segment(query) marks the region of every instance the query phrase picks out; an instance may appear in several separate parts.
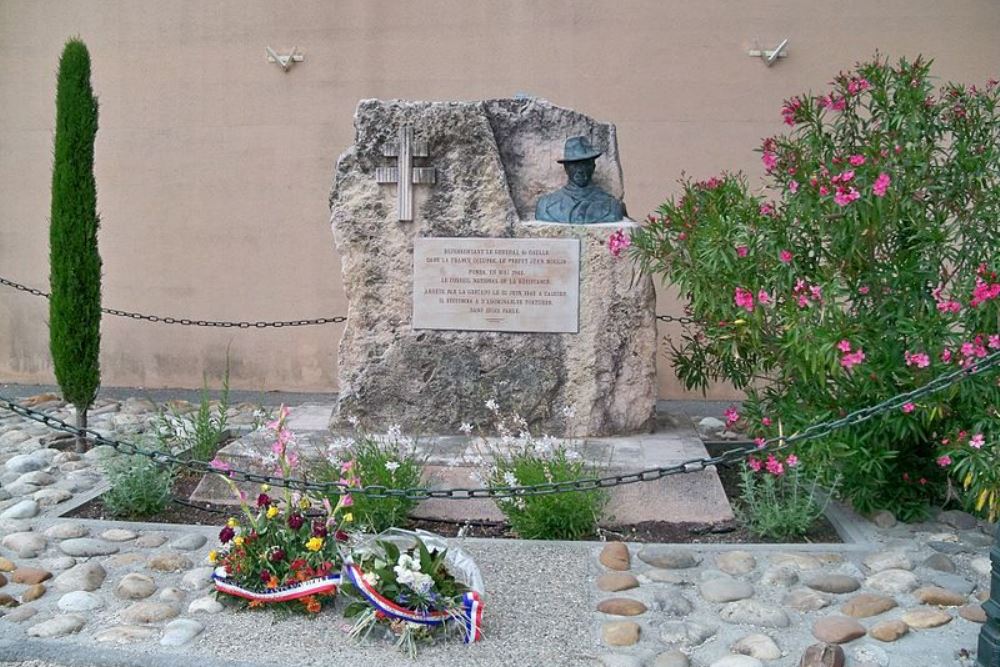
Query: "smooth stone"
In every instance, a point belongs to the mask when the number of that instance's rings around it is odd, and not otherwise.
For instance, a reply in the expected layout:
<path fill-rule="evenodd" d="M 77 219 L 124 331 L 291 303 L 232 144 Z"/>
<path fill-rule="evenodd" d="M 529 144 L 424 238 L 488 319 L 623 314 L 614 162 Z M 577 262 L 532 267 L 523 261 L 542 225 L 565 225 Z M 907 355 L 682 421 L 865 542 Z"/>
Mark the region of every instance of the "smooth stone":
<path fill-rule="evenodd" d="M 971 604 L 960 607 L 958 612 L 961 617 L 971 622 L 983 624 L 987 622 L 987 616 L 982 605 L 978 604 Z"/>
<path fill-rule="evenodd" d="M 85 461 L 71 461 L 59 465 L 59 471 L 66 473 L 81 471 L 91 467 L 90 464 Z"/>
<path fill-rule="evenodd" d="M 46 472 L 39 470 L 36 471 L 28 472 L 21 475 L 14 483 L 17 484 L 29 484 L 37 486 L 49 486 L 57 481 L 56 477 Z"/>
<path fill-rule="evenodd" d="M 791 591 L 783 597 L 781 603 L 785 606 L 801 612 L 807 612 L 816 611 L 830 605 L 832 600 L 829 596 L 809 589 L 800 588 Z"/>
<path fill-rule="evenodd" d="M 37 516 L 40 511 L 40 507 L 36 501 L 31 499 L 25 499 L 6 509 L 0 514 L 0 518 L 9 519 L 28 519 Z"/>
<path fill-rule="evenodd" d="M 26 603 L 34 601 L 42 597 L 47 592 L 47 588 L 42 584 L 40 583 L 29 586 L 21 595 L 21 602 Z"/>
<path fill-rule="evenodd" d="M 949 623 L 952 619 L 952 615 L 938 609 L 920 608 L 905 611 L 900 619 L 912 628 L 919 629 L 924 629 L 937 627 Z"/>
<path fill-rule="evenodd" d="M 909 626 L 903 621 L 898 619 L 881 621 L 875 624 L 868 630 L 868 634 L 872 637 L 880 641 L 887 642 L 894 642 L 909 632 Z"/>
<path fill-rule="evenodd" d="M 645 613 L 648 609 L 646 605 L 640 601 L 628 598 L 610 598 L 601 601 L 597 606 L 597 611 L 607 614 L 621 616 L 636 616 Z"/>
<path fill-rule="evenodd" d="M 188 613 L 201 613 L 214 614 L 224 610 L 224 606 L 214 598 L 210 596 L 205 596 L 193 600 L 188 607 Z"/>
<path fill-rule="evenodd" d="M 15 455 L 6 461 L 5 468 L 8 472 L 20 473 L 21 474 L 39 470 L 45 467 L 47 464 L 45 460 L 37 456 L 28 454 Z"/>
<path fill-rule="evenodd" d="M 32 484 L 13 482 L 15 483 L 10 483 L 5 486 L 6 491 L 10 493 L 13 496 L 21 497 L 22 496 L 28 496 L 42 489 L 42 487 Z M 0 518 L 16 519 L 25 517 L 4 517 L 0 514 Z"/>
<path fill-rule="evenodd" d="M 621 542 L 609 542 L 603 547 L 599 556 L 599 562 L 607 568 L 616 571 L 627 571 L 630 567 L 630 556 L 628 548 L 626 544 Z"/>
<path fill-rule="evenodd" d="M 612 646 L 631 646 L 638 642 L 640 634 L 640 627 L 637 623 L 630 621 L 613 621 L 602 624 L 602 639 L 605 644 Z"/>
<path fill-rule="evenodd" d="M 21 603 L 11 595 L 7 593 L 0 593 L 0 607 L 16 607 Z"/>
<path fill-rule="evenodd" d="M 20 567 L 11 572 L 11 581 L 18 584 L 35 585 L 50 579 L 53 575 L 47 570 L 39 568 L 24 567 Z"/>
<path fill-rule="evenodd" d="M 6 613 L 2 616 L 2 620 L 14 623 L 20 623 L 32 618 L 38 613 L 38 609 L 33 606 L 26 605 L 22 605 Z"/>
<path fill-rule="evenodd" d="M 5 536 L 0 544 L 23 557 L 35 557 L 46 548 L 47 542 L 45 537 L 37 533 L 24 531 L 26 532 L 16 532 Z"/>
<path fill-rule="evenodd" d="M 870 518 L 871 522 L 881 529 L 888 529 L 893 527 L 896 525 L 897 521 L 895 517 L 891 512 L 884 510 L 878 510 L 871 515 Z"/>
<path fill-rule="evenodd" d="M 10 572 L 16 569 L 15 563 L 6 558 L 0 557 L 0 572 Z"/>
<path fill-rule="evenodd" d="M 884 594 L 889 595 L 903 594 L 908 593 L 918 587 L 919 582 L 916 576 L 910 571 L 898 569 L 889 569 L 877 573 L 868 578 L 865 583 L 867 587 Z"/>
<path fill-rule="evenodd" d="M 45 536 L 51 539 L 60 540 L 79 538 L 86 536 L 89 532 L 88 528 L 82 524 L 71 522 L 62 522 L 53 525 L 44 531 Z"/>
<path fill-rule="evenodd" d="M 689 551 L 666 547 L 646 547 L 639 552 L 638 556 L 641 560 L 654 567 L 664 569 L 685 569 L 697 566 L 700 562 L 700 557 Z"/>
<path fill-rule="evenodd" d="M 53 572 L 66 570 L 74 566 L 77 562 L 75 558 L 68 556 L 54 556 L 54 557 L 43 560 L 40 564 L 42 568 Z"/>
<path fill-rule="evenodd" d="M 136 566 L 141 564 L 145 564 L 147 560 L 147 556 L 142 552 L 130 552 L 120 553 L 105 560 L 104 563 L 107 567 L 114 568 L 126 567 L 132 569 Z"/>
<path fill-rule="evenodd" d="M 652 663 L 652 667 L 690 667 L 690 662 L 687 656 L 681 650 L 671 650 L 658 655 Z"/>
<path fill-rule="evenodd" d="M 607 592 L 615 592 L 627 590 L 635 588 L 639 586 L 639 581 L 634 575 L 623 573 L 614 572 L 601 574 L 598 578 L 596 585 L 599 590 Z"/>
<path fill-rule="evenodd" d="M 787 627 L 790 622 L 789 617 L 783 609 L 751 599 L 729 603 L 723 607 L 719 614 L 722 619 L 730 623 L 736 624 L 741 623 L 762 627 L 781 628 Z"/>
<path fill-rule="evenodd" d="M 186 596 L 185 592 L 175 587 L 166 587 L 160 591 L 158 598 L 163 601 L 168 603 L 175 604 L 183 602 Z"/>
<path fill-rule="evenodd" d="M 144 548 L 158 548 L 168 541 L 168 537 L 165 535 L 157 533 L 152 533 L 143 535 L 142 535 L 136 539 L 135 544 L 137 547 Z"/>
<path fill-rule="evenodd" d="M 780 566 L 784 565 L 793 566 L 801 570 L 812 570 L 820 568 L 822 564 L 820 560 L 815 556 L 804 554 L 788 553 L 772 555 L 771 564 Z"/>
<path fill-rule="evenodd" d="M 960 606 L 965 605 L 968 601 L 968 597 L 937 586 L 926 586 L 918 589 L 913 592 L 914 597 L 923 604 L 941 606 Z"/>
<path fill-rule="evenodd" d="M 891 569 L 913 570 L 913 565 L 907 554 L 897 551 L 887 551 L 874 553 L 865 558 L 863 562 L 866 567 L 873 573 Z"/>
<path fill-rule="evenodd" d="M 687 582 L 687 577 L 683 574 L 671 570 L 657 569 L 650 569 L 640 575 L 640 579 L 644 578 L 652 582 L 662 583 L 681 584 Z"/>
<path fill-rule="evenodd" d="M 759 659 L 744 655 L 730 655 L 719 659 L 711 663 L 709 667 L 764 667 L 764 665 Z"/>
<path fill-rule="evenodd" d="M 922 564 L 925 567 L 942 572 L 949 573 L 955 573 L 957 568 L 952 559 L 945 555 L 940 553 L 934 553 L 924 560 Z"/>
<path fill-rule="evenodd" d="M 93 593 L 84 591 L 73 591 L 62 596 L 57 603 L 58 608 L 63 611 L 70 612 L 83 612 L 90 611 L 102 608 L 104 604 L 103 600 L 98 596 Z"/>
<path fill-rule="evenodd" d="M 855 618 L 866 618 L 883 613 L 897 606 L 896 601 L 891 597 L 867 593 L 862 593 L 850 599 L 841 607 L 841 611 L 846 615 Z"/>
<path fill-rule="evenodd" d="M 957 542 L 945 541 L 928 541 L 927 545 L 934 550 L 944 554 L 953 555 L 965 553 L 968 551 L 968 547 Z"/>
<path fill-rule="evenodd" d="M 124 542 L 136 539 L 137 535 L 134 531 L 119 528 L 115 528 L 104 531 L 100 534 L 100 538 L 106 541 L 113 542 Z"/>
<path fill-rule="evenodd" d="M 65 592 L 69 592 L 77 590 L 94 591 L 102 585 L 106 577 L 106 572 L 100 564 L 92 561 L 88 561 L 76 565 L 57 576 L 54 580 L 56 588 Z"/>
<path fill-rule="evenodd" d="M 925 574 L 923 578 L 927 583 L 941 587 L 959 594 L 970 595 L 975 588 L 975 584 L 971 581 L 955 574 L 933 571 Z"/>
<path fill-rule="evenodd" d="M 94 461 L 102 461 L 118 455 L 116 451 L 111 445 L 99 445 L 92 448 L 83 455 L 87 460 Z"/>
<path fill-rule="evenodd" d="M 936 518 L 936 520 L 958 530 L 971 530 L 977 527 L 978 521 L 974 516 L 966 512 L 958 510 L 941 511 Z"/>
<path fill-rule="evenodd" d="M 715 417 L 708 416 L 701 419 L 697 425 L 697 429 L 701 435 L 714 436 L 718 436 L 724 430 L 726 426 L 724 422 Z"/>
<path fill-rule="evenodd" d="M 760 581 L 761 585 L 768 586 L 775 586 L 788 587 L 796 584 L 799 580 L 799 576 L 796 569 L 786 565 L 780 566 L 770 566 L 762 575 Z"/>
<path fill-rule="evenodd" d="M 147 598 L 155 592 L 157 588 L 157 584 L 153 578 L 139 573 L 131 573 L 124 576 L 118 583 L 115 588 L 115 595 L 121 599 L 138 600 Z"/>
<path fill-rule="evenodd" d="M 822 592 L 834 594 L 842 594 L 852 592 L 858 590 L 862 584 L 855 578 L 847 575 L 831 574 L 821 574 L 810 577 L 803 582 L 808 587 Z"/>
<path fill-rule="evenodd" d="M 970 560 L 970 568 L 977 574 L 984 576 L 990 576 L 992 566 L 990 559 L 986 557 L 977 557 Z"/>
<path fill-rule="evenodd" d="M 202 534 L 196 533 L 190 533 L 184 535 L 173 541 L 168 546 L 171 548 L 183 551 L 190 551 L 199 549 L 207 543 L 208 538 Z"/>
<path fill-rule="evenodd" d="M 764 634 L 756 633 L 741 638 L 731 645 L 730 650 L 736 653 L 749 656 L 764 661 L 776 660 L 781 657 L 781 650 L 772 638 Z"/>
<path fill-rule="evenodd" d="M 603 667 L 644 667 L 642 659 L 638 656 L 634 656 L 618 654 L 609 654 L 599 657 Z"/>
<path fill-rule="evenodd" d="M 699 586 L 699 592 L 704 599 L 710 602 L 719 603 L 732 602 L 749 598 L 754 595 L 754 590 L 753 586 L 745 582 L 731 579 L 724 579 L 720 578 L 704 582 Z"/>
<path fill-rule="evenodd" d="M 840 644 L 852 641 L 866 634 L 866 628 L 855 619 L 842 616 L 828 616 L 817 620 L 813 625 L 812 632 L 815 637 L 821 641 L 833 644 Z"/>
<path fill-rule="evenodd" d="M 739 575 L 746 574 L 752 571 L 756 568 L 756 560 L 753 555 L 748 552 L 737 550 L 738 551 L 724 552 L 715 557 L 716 566 L 725 573 L 732 575 Z"/>
<path fill-rule="evenodd" d="M 78 557 L 88 557 L 108 555 L 116 553 L 120 550 L 117 545 L 91 538 L 75 538 L 61 541 L 58 548 L 68 555 Z"/>
<path fill-rule="evenodd" d="M 121 617 L 123 621 L 132 624 L 141 624 L 158 622 L 178 616 L 178 609 L 172 604 L 145 600 L 133 604 L 121 612 Z"/>
<path fill-rule="evenodd" d="M 120 405 L 120 411 L 122 414 L 135 415 L 142 415 L 159 412 L 157 406 L 150 399 L 138 397 L 129 397 Z"/>
<path fill-rule="evenodd" d="M 186 573 L 181 580 L 180 588 L 189 591 L 195 591 L 208 586 L 212 581 L 212 575 L 215 568 L 211 566 L 206 566 L 193 569 Z"/>
<path fill-rule="evenodd" d="M 33 500 L 43 507 L 50 507 L 66 501 L 72 498 L 72 494 L 64 489 L 54 488 L 45 488 L 35 492 L 32 496 Z"/>
<path fill-rule="evenodd" d="M 178 646 L 186 644 L 190 642 L 204 630 L 204 625 L 196 620 L 190 619 L 178 619 L 167 624 L 160 642 L 161 645 L 168 646 Z"/>
<path fill-rule="evenodd" d="M 191 560 L 182 554 L 173 552 L 164 552 L 166 553 L 157 554 L 149 558 L 147 564 L 150 569 L 165 572 L 173 572 L 185 570 L 191 568 L 193 564 Z"/>
<path fill-rule="evenodd" d="M 59 616 L 32 626 L 28 629 L 27 634 L 30 636 L 44 638 L 52 638 L 64 636 L 78 632 L 84 626 L 86 621 L 84 617 L 73 614 Z"/>
<path fill-rule="evenodd" d="M 678 645 L 682 647 L 694 647 L 702 644 L 716 634 L 717 627 L 694 621 L 667 621 L 660 628 L 660 640 L 664 643 L 670 645 Z"/>
<path fill-rule="evenodd" d="M 131 643 L 150 640 L 158 634 L 158 629 L 146 626 L 142 626 L 126 625 L 109 628 L 96 634 L 94 640 L 100 643 Z"/>
<path fill-rule="evenodd" d="M 654 594 L 654 609 L 668 616 L 686 616 L 691 613 L 693 608 L 691 602 L 678 590 L 672 588 L 667 590 L 657 591 Z"/>

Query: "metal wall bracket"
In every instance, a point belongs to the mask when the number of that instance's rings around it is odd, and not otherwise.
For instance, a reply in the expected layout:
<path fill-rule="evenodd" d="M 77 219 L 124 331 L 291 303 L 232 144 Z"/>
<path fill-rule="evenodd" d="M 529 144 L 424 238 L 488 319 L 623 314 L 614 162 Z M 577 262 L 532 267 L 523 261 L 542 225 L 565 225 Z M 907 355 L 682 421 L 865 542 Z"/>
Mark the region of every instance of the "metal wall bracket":
<path fill-rule="evenodd" d="M 758 57 L 762 59 L 769 68 L 779 57 L 784 58 L 788 55 L 785 49 L 789 40 L 786 38 L 779 43 L 773 50 L 752 49 L 748 51 L 748 55 L 752 57 Z"/>
<path fill-rule="evenodd" d="M 286 55 L 280 55 L 269 46 L 266 46 L 267 61 L 279 64 L 284 72 L 288 72 L 293 63 L 302 62 L 304 59 L 304 55 L 298 52 L 297 47 L 293 47 L 291 51 Z"/>

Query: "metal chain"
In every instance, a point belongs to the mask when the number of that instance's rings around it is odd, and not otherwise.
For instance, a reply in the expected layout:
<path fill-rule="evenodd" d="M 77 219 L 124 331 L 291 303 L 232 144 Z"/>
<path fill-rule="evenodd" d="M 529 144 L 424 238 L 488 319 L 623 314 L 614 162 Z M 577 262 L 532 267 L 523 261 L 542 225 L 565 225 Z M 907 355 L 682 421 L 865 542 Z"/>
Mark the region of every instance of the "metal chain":
<path fill-rule="evenodd" d="M 658 321 L 679 323 L 684 325 L 697 324 L 697 320 L 691 317 L 662 314 L 655 317 Z"/>
<path fill-rule="evenodd" d="M 185 326 L 251 329 L 275 328 L 318 325 L 346 322 L 346 317 L 342 316 L 298 320 L 276 321 L 229 321 L 197 320 L 167 316 L 149 315 L 134 312 L 102 307 L 101 312 L 109 315 L 164 324 L 175 324 Z M 0 276 L 0 285 L 5 285 L 29 294 L 49 298 L 49 293 L 14 282 Z"/>
<path fill-rule="evenodd" d="M 225 474 L 233 480 L 325 494 L 356 494 L 376 498 L 398 497 L 416 500 L 435 498 L 447 499 L 498 498 L 522 497 L 608 488 L 621 485 L 661 479 L 670 475 L 704 470 L 710 466 L 735 462 L 758 450 L 777 451 L 794 443 L 820 438 L 842 428 L 858 424 L 952 385 L 969 376 L 980 374 L 1000 364 L 1000 350 L 983 358 L 971 367 L 952 370 L 937 377 L 922 387 L 894 396 L 877 404 L 857 410 L 835 420 L 814 424 L 793 435 L 769 438 L 760 446 L 754 443 L 731 449 L 717 456 L 692 459 L 669 466 L 651 468 L 633 473 L 531 485 L 494 487 L 435 489 L 420 487 L 399 489 L 376 485 L 355 488 L 339 482 L 318 483 L 303 479 L 289 479 L 237 469 L 227 470 Z M 107 445 L 124 454 L 141 455 L 163 464 L 187 468 L 202 473 L 220 473 L 209 462 L 183 459 L 166 452 L 143 449 L 136 445 L 107 438 L 93 430 L 77 428 L 55 417 L 19 404 L 0 395 L 0 409 L 6 409 L 60 431 L 88 438 L 99 444 Z"/>

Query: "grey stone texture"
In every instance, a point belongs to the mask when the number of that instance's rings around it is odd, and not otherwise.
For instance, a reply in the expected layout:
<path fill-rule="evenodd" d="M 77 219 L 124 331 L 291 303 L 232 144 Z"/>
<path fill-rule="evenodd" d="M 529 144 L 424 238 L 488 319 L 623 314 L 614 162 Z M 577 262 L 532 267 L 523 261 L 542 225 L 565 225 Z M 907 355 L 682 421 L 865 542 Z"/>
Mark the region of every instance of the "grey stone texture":
<path fill-rule="evenodd" d="M 613 258 L 606 246 L 607 236 L 628 222 L 581 226 L 531 222 L 536 197 L 563 185 L 566 176 L 556 160 L 568 135 L 585 135 L 606 151 L 598 160 L 594 183 L 621 199 L 623 190 L 614 126 L 539 100 L 504 99 L 472 102 L 416 102 L 363 100 L 356 109 L 356 143 L 339 158 L 330 202 L 333 233 L 341 259 L 349 308 L 339 353 L 341 394 L 332 425 L 340 428 L 351 415 L 378 431 L 397 423 L 407 432 L 452 433 L 464 422 L 488 426 L 493 417 L 484 404 L 489 398 L 527 419 L 530 429 L 558 435 L 594 436 L 636 433 L 651 428 L 654 408 L 656 335 L 653 284 L 625 258 Z M 581 241 L 580 313 L 578 334 L 474 332 L 411 329 L 413 239 L 417 237 L 571 238 Z M 437 183 L 415 188 L 414 222 L 401 224 L 396 217 L 395 187 L 376 183 L 375 168 L 389 164 L 382 151 L 405 122 L 414 126 L 417 140 L 428 144 L 427 165 L 437 169 Z M 564 415 L 560 406 L 572 408 L 573 416 Z"/>

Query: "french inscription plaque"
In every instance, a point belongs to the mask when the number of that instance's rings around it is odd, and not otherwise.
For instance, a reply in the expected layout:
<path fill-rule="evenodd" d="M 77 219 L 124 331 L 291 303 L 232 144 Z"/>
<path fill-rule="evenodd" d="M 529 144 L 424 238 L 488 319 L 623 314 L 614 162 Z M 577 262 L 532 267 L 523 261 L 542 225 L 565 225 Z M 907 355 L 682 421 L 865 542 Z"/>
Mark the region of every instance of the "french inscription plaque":
<path fill-rule="evenodd" d="M 580 239 L 440 238 L 415 238 L 414 243 L 413 308 L 413 329 L 430 329 L 549 333 L 579 333 L 579 289 Z"/>

